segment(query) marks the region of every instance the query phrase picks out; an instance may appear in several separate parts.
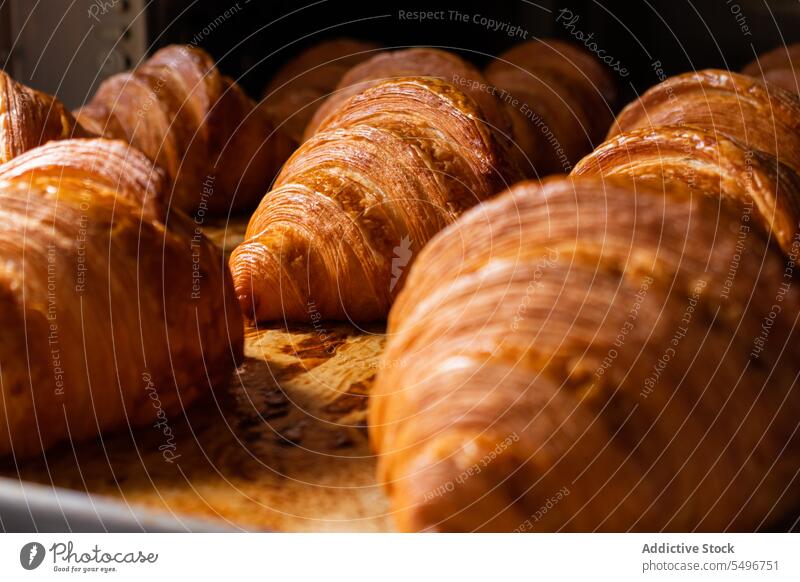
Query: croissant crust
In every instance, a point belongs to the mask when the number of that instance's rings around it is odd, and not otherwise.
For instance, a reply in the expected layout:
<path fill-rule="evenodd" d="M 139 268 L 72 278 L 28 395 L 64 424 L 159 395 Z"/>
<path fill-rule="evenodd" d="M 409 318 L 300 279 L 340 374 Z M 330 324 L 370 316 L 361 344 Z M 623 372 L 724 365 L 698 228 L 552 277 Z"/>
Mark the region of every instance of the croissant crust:
<path fill-rule="evenodd" d="M 403 530 L 626 531 L 750 530 L 786 510 L 790 501 L 785 494 L 800 465 L 796 417 L 795 362 L 800 354 L 795 322 L 800 312 L 800 297 L 794 287 L 783 289 L 784 259 L 754 230 L 742 232 L 739 213 L 728 203 L 677 191 L 677 183 L 665 191 L 617 178 L 580 177 L 517 184 L 510 192 L 469 212 L 433 240 L 421 253 L 389 317 L 388 342 L 369 404 L 370 437 L 379 456 L 379 474 L 388 489 L 398 527 Z M 772 321 L 766 349 L 754 356 L 766 316 Z M 780 313 L 769 314 L 777 292 L 782 296 Z"/>

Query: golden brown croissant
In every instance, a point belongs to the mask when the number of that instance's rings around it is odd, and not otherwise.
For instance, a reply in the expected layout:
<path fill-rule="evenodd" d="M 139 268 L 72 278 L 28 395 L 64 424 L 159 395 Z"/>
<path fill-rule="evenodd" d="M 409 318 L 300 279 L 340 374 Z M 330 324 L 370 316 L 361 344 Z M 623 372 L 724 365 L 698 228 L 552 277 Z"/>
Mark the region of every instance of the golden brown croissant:
<path fill-rule="evenodd" d="M 767 81 L 795 93 L 800 93 L 800 85 L 795 75 L 796 63 L 800 62 L 800 43 L 786 46 L 781 46 L 759 56 L 742 69 L 742 73 Z"/>
<path fill-rule="evenodd" d="M 474 101 L 451 84 L 428 76 L 384 81 L 347 100 L 289 160 L 250 221 L 245 240 L 232 254 L 231 262 L 236 290 L 244 311 L 257 320 L 284 319 L 303 322 L 318 317 L 364 321 L 384 318 L 397 292 L 402 286 L 407 268 L 425 243 L 439 230 L 456 219 L 462 211 L 494 194 L 520 175 L 488 126 L 480 120 L 483 114 Z"/>
<path fill-rule="evenodd" d="M 260 105 L 277 128 L 284 132 L 297 144 L 303 141 L 303 131 L 316 110 L 327 96 L 335 89 L 340 80 L 349 69 L 374 55 L 379 45 L 369 42 L 346 38 L 340 38 L 325 41 L 315 45 L 304 51 L 281 67 L 272 79 L 264 92 L 264 99 Z"/>
<path fill-rule="evenodd" d="M 0 454 L 28 455 L 38 453 L 59 441 L 86 439 L 106 430 L 149 423 L 164 434 L 167 449 L 171 440 L 169 419 L 200 394 L 227 379 L 235 363 L 242 357 L 243 329 L 230 278 L 219 251 L 204 237 L 199 227 L 179 212 L 167 213 L 161 202 L 167 180 L 143 154 L 123 143 L 100 140 L 62 140 L 29 151 L 0 167 L 0 196 L 4 226 L 0 231 L 0 254 L 3 266 L 0 287 L 5 334 L 1 346 Z"/>
<path fill-rule="evenodd" d="M 728 71 L 705 70 L 672 77 L 650 89 L 621 112 L 609 133 L 609 137 L 634 129 L 667 125 L 690 125 L 717 132 L 736 140 L 748 148 L 768 153 L 800 174 L 800 100 L 794 95 L 774 85 L 768 85 L 757 79 Z"/>
<path fill-rule="evenodd" d="M 592 55 L 577 47 L 555 40 L 534 40 L 516 46 L 502 54 L 487 67 L 485 73 L 488 80 L 496 89 L 512 120 L 514 137 L 528 161 L 523 166 L 529 176 L 542 176 L 552 173 L 569 172 L 576 161 L 604 137 L 612 120 L 617 97 L 615 82 L 611 75 Z"/>
<path fill-rule="evenodd" d="M 324 120 L 335 113 L 347 99 L 384 80 L 404 77 L 419 76 L 434 77 L 455 85 L 478 104 L 482 117 L 499 136 L 510 137 L 511 127 L 509 118 L 478 69 L 453 53 L 429 48 L 415 48 L 383 52 L 352 68 L 342 78 L 335 92 L 331 94 L 315 112 L 305 131 L 305 139 L 309 138 L 316 133 Z"/>
<path fill-rule="evenodd" d="M 797 416 L 800 394 L 794 387 L 800 346 L 796 324 L 800 311 L 800 297 L 779 251 L 741 221 L 739 209 L 724 201 L 677 192 L 677 182 L 664 191 L 618 178 L 580 177 L 521 183 L 494 200 L 473 209 L 439 235 L 422 251 L 391 313 L 384 362 L 370 397 L 369 418 L 372 442 L 380 455 L 379 472 L 389 492 L 398 527 L 403 530 L 609 531 L 753 530 L 771 522 L 793 502 L 786 493 L 800 468 Z"/>
<path fill-rule="evenodd" d="M 96 184 L 105 189 L 115 191 L 116 195 L 142 207 L 150 219 L 161 220 L 163 197 L 168 193 L 169 183 L 162 170 L 150 162 L 137 150 L 122 141 L 97 138 L 93 139 L 73 139 L 49 143 L 31 150 L 0 166 L 0 180 L 50 180 L 61 186 L 69 185 L 71 189 L 79 190 L 85 183 Z"/>
<path fill-rule="evenodd" d="M 652 184 L 655 188 L 671 188 L 675 182 L 691 192 L 734 200 L 744 206 L 755 206 L 754 218 L 777 242 L 787 255 L 791 253 L 800 228 L 800 178 L 789 168 L 763 152 L 747 150 L 738 143 L 719 134 L 693 127 L 661 126 L 636 130 L 617 135 L 601 145 L 578 163 L 573 171 L 574 175 L 599 174 L 603 176 L 624 175 Z"/>
<path fill-rule="evenodd" d="M 15 81 L 4 71 L 0 71 L 0 163 L 4 163 L 20 154 L 48 141 L 64 139 L 71 137 L 87 137 L 90 135 L 76 124 L 75 119 L 58 99 L 27 87 Z"/>
<path fill-rule="evenodd" d="M 151 58 L 131 72 L 115 75 L 103 82 L 92 100 L 77 112 L 78 121 L 89 131 L 108 138 L 120 139 L 136 147 L 165 170 L 175 183 L 169 202 L 189 214 L 199 210 L 219 214 L 253 207 L 268 188 L 278 169 L 291 151 L 291 141 L 273 128 L 266 116 L 234 81 L 219 72 L 210 56 L 200 49 L 188 46 L 170 46 L 156 52 Z"/>

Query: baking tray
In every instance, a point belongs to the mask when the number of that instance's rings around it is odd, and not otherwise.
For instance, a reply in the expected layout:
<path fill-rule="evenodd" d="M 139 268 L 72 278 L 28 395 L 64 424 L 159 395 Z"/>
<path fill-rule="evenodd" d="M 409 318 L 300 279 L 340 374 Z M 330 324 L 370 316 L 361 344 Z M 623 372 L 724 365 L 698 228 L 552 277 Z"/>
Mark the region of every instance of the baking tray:
<path fill-rule="evenodd" d="M 367 397 L 385 340 L 381 325 L 358 329 L 348 325 L 322 322 L 315 326 L 286 328 L 278 325 L 246 329 L 245 360 L 227 386 L 193 404 L 181 415 L 167 419 L 174 436 L 167 455 L 163 431 L 152 426 L 122 431 L 76 445 L 66 443 L 49 451 L 44 457 L 17 462 L 13 459 L 0 460 L 0 527 L 6 531 L 391 531 L 388 502 L 375 477 L 375 460 L 368 445 L 365 420 Z M 208 227 L 207 234 L 227 252 L 242 239 L 246 219 Z"/>

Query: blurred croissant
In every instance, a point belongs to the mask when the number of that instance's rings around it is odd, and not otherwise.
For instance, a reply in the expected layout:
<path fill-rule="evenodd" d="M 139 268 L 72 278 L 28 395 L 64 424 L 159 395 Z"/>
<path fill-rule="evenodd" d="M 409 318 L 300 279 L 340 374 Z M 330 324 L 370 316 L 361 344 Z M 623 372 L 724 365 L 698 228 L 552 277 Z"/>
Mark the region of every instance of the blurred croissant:
<path fill-rule="evenodd" d="M 231 279 L 220 253 L 181 212 L 167 212 L 163 202 L 169 181 L 142 153 L 122 142 L 99 139 L 57 141 L 30 150 L 0 167 L 0 199 L 4 219 L 0 234 L 2 325 L 8 331 L 0 345 L 0 454 L 23 456 L 39 453 L 63 439 L 77 441 L 130 425 L 155 424 L 157 429 L 201 394 L 226 381 L 234 365 L 242 358 L 243 332 L 241 317 L 233 295 Z"/>
<path fill-rule="evenodd" d="M 795 63 L 800 63 L 800 43 L 779 47 L 760 55 L 741 70 L 743 74 L 752 76 L 774 84 L 794 93 L 800 93 L 800 85 L 795 74 Z"/>
<path fill-rule="evenodd" d="M 800 100 L 796 95 L 752 77 L 722 70 L 706 70 L 672 77 L 650 89 L 620 112 L 607 137 L 635 129 L 668 125 L 694 126 L 735 139 L 745 148 L 769 154 L 796 172 L 800 173 Z"/>
<path fill-rule="evenodd" d="M 540 177 L 553 173 L 569 172 L 577 160 L 603 139 L 612 120 L 617 98 L 616 84 L 610 73 L 589 53 L 568 43 L 552 40 L 534 40 L 516 46 L 497 57 L 485 70 L 486 77 L 505 107 L 512 121 L 514 138 L 525 158 L 522 166 L 528 176 Z"/>
<path fill-rule="evenodd" d="M 89 137 L 88 133 L 76 123 L 75 119 L 58 99 L 27 87 L 15 81 L 5 71 L 0 71 L 0 163 L 6 162 L 34 147 L 52 140 L 58 140 L 73 137 Z"/>
<path fill-rule="evenodd" d="M 273 77 L 264 92 L 264 98 L 260 105 L 277 128 L 290 137 L 295 144 L 302 143 L 304 130 L 314 113 L 324 100 L 336 87 L 340 80 L 350 68 L 373 56 L 379 45 L 369 42 L 346 38 L 340 38 L 325 41 L 312 46 L 284 64 Z"/>
<path fill-rule="evenodd" d="M 174 188 L 168 197 L 171 204 L 190 214 L 200 211 L 219 214 L 252 208 L 267 190 L 278 169 L 291 152 L 292 140 L 275 130 L 263 111 L 247 96 L 235 82 L 218 71 L 212 58 L 202 50 L 191 46 L 169 46 L 160 50 L 133 71 L 116 75 L 104 81 L 90 102 L 75 113 L 79 123 L 93 134 L 122 140 L 134 146 L 163 168 L 174 183 Z"/>
<path fill-rule="evenodd" d="M 384 319 L 395 296 L 402 286 L 408 266 L 431 237 L 468 208 L 500 190 L 520 175 L 491 129 L 482 121 L 483 113 L 472 99 L 449 83 L 429 77 L 411 77 L 382 82 L 347 100 L 285 164 L 273 187 L 251 218 L 244 242 L 232 253 L 231 262 L 236 290 L 243 310 L 253 319 L 303 321 L 318 317 L 364 321 Z"/>
<path fill-rule="evenodd" d="M 755 229 L 742 229 L 738 202 L 681 192 L 677 181 L 656 189 L 622 178 L 580 177 L 521 183 L 492 201 L 475 208 L 434 238 L 420 255 L 390 315 L 384 362 L 369 399 L 370 436 L 379 457 L 379 474 L 389 493 L 396 522 L 400 530 L 489 531 L 688 531 L 755 530 L 773 522 L 794 503 L 789 492 L 800 467 L 800 435 L 796 429 L 800 397 L 795 385 L 800 346 L 796 323 L 800 313 L 800 297 L 780 252 Z"/>

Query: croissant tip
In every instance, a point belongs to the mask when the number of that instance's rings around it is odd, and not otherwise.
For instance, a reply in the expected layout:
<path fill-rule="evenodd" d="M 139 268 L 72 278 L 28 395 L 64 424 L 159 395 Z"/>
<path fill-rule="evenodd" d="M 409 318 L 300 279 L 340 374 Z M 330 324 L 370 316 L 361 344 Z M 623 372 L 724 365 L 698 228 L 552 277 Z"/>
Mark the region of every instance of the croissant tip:
<path fill-rule="evenodd" d="M 236 291 L 239 304 L 241 311 L 245 318 L 252 322 L 256 320 L 256 315 L 258 312 L 258 299 L 256 294 L 236 288 Z"/>

